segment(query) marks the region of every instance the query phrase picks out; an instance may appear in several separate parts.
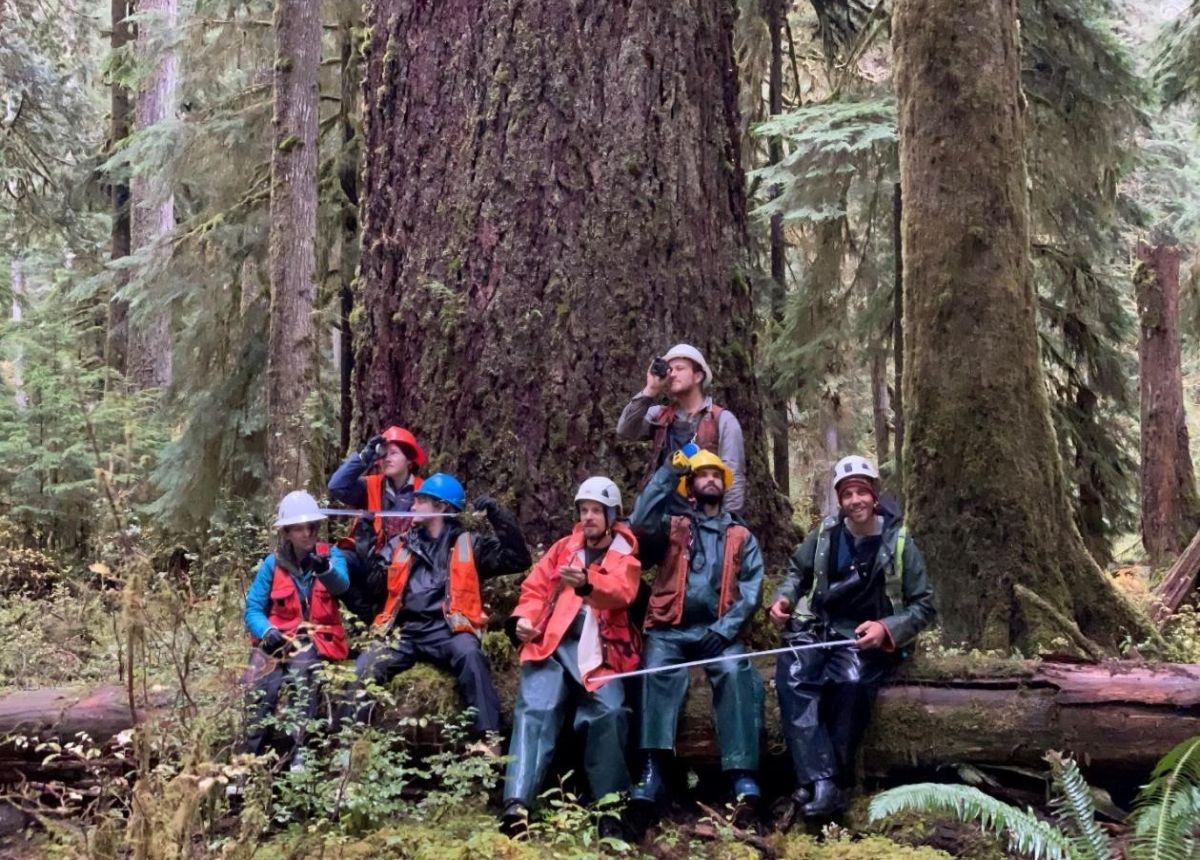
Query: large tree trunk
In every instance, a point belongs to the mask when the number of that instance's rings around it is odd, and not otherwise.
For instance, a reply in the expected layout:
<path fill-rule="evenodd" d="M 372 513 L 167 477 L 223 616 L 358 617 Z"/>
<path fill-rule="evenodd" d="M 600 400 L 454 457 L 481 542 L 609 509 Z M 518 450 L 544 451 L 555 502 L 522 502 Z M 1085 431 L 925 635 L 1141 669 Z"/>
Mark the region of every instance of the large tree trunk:
<path fill-rule="evenodd" d="M 904 485 L 911 526 L 929 560 L 946 637 L 984 648 L 1018 647 L 1030 653 L 1064 636 L 1085 650 L 1094 650 L 1079 633 L 1114 648 L 1128 632 L 1153 636 L 1150 626 L 1115 589 L 1088 554 L 1073 521 L 1039 358 L 1029 259 L 1029 226 L 1016 10 L 1013 0 L 901 0 L 896 9 L 893 34 L 900 119 L 905 338 L 904 398 L 907 415 Z"/>
<path fill-rule="evenodd" d="M 128 324 L 129 307 L 126 301 L 114 297 L 109 304 L 109 314 L 106 330 L 105 360 L 109 367 L 124 375 L 127 370 Z M 115 261 L 128 256 L 131 248 L 130 214 L 129 210 L 130 188 L 126 181 L 113 181 L 109 187 L 112 217 L 111 232 L 111 259 Z M 118 76 L 114 75 L 111 85 L 110 103 L 111 119 L 109 144 L 111 153 L 129 136 L 131 107 L 128 89 L 119 83 Z M 125 20 L 131 12 L 129 0 L 111 0 L 110 7 L 111 26 L 110 47 L 115 56 L 132 40 L 131 27 Z M 128 279 L 124 269 L 116 269 L 114 273 L 114 293 L 124 287 Z"/>
<path fill-rule="evenodd" d="M 338 162 L 338 180 L 343 197 L 340 209 L 341 247 L 339 258 L 339 315 L 337 361 L 338 359 L 341 427 L 339 452 L 344 453 L 349 449 L 353 416 L 352 382 L 353 352 L 351 317 L 354 306 L 353 283 L 359 259 L 358 214 L 359 197 L 358 190 L 359 159 L 357 106 L 361 87 L 361 55 L 356 48 L 355 20 L 348 18 L 341 22 L 340 40 L 341 60 L 341 95 L 339 118 L 342 146 Z"/>
<path fill-rule="evenodd" d="M 282 0 L 276 5 L 275 24 L 277 42 L 274 87 L 274 146 L 272 151 L 269 262 L 271 297 L 268 360 L 268 471 L 273 491 L 278 494 L 307 485 L 309 478 L 308 442 L 311 417 L 304 413 L 314 374 L 314 343 L 315 251 L 317 196 L 318 81 L 322 28 L 320 4 L 297 0 Z"/>
<path fill-rule="evenodd" d="M 767 467 L 760 396 L 755 382 L 752 296 L 744 272 L 745 196 L 738 142 L 737 87 L 731 43 L 732 5 L 721 0 L 518 3 L 513 0 L 381 0 L 371 6 L 371 44 L 365 75 L 362 296 L 366 313 L 354 374 L 360 420 L 375 428 L 397 420 L 414 429 L 433 454 L 432 466 L 459 473 L 472 495 L 489 490 L 515 506 L 533 541 L 556 539 L 568 525 L 575 485 L 589 474 L 610 474 L 624 489 L 627 508 L 650 455 L 647 446 L 616 444 L 615 423 L 624 403 L 642 387 L 649 359 L 681 339 L 701 348 L 715 371 L 715 399 L 738 415 L 747 436 L 748 516 L 770 548 L 784 549 L 793 539 Z"/>
<path fill-rule="evenodd" d="M 1140 367 L 1142 540 L 1153 565 L 1161 565 L 1184 549 L 1200 525 L 1200 512 L 1184 410 L 1179 323 L 1179 276 L 1180 254 L 1178 246 L 1161 244 L 1153 246 L 1138 242 L 1135 252 L 1138 261 L 1134 274 L 1140 322 L 1139 355 Z"/>
<path fill-rule="evenodd" d="M 138 0 L 138 53 L 140 61 L 153 66 L 138 94 L 135 121 L 139 132 L 175 116 L 178 82 L 178 53 L 173 44 L 177 24 L 178 0 Z M 131 384 L 137 389 L 164 388 L 170 385 L 173 369 L 172 346 L 169 309 L 155 301 L 152 305 L 129 322 L 126 364 Z M 174 229 L 174 198 L 170 186 L 160 174 L 134 174 L 131 180 L 132 217 L 131 226 L 131 248 L 136 252 L 159 245 Z M 154 248 L 151 257 L 170 254 L 168 247 Z"/>
<path fill-rule="evenodd" d="M 768 415 L 771 439 L 772 471 L 777 489 L 786 496 L 790 494 L 789 431 L 788 399 L 772 392 Z M 782 38 L 788 0 L 767 0 L 766 16 L 770 37 L 771 50 L 769 80 L 769 112 L 773 117 L 782 113 Z M 774 290 L 772 296 L 772 316 L 777 325 L 783 320 L 786 295 L 786 252 L 781 213 L 771 216 L 769 230 L 771 272 Z M 769 140 L 769 162 L 777 165 L 784 155 L 781 138 L 777 135 Z M 778 195 L 780 191 L 777 185 L 772 196 Z"/>

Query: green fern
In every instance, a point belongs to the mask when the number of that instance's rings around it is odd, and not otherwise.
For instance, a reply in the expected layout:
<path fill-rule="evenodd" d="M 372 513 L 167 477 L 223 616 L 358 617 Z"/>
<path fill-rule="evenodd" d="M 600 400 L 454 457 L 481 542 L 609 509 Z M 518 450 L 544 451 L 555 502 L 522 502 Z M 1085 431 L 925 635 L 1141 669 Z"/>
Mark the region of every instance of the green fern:
<path fill-rule="evenodd" d="M 1076 856 L 1090 860 L 1108 860 L 1114 855 L 1111 841 L 1101 828 L 1096 819 L 1095 805 L 1090 787 L 1084 779 L 1075 761 L 1057 752 L 1050 752 L 1044 757 L 1050 765 L 1055 787 L 1058 793 L 1053 804 L 1061 820 L 1072 825 L 1079 834 L 1073 841 Z"/>
<path fill-rule="evenodd" d="M 978 823 L 984 830 L 1004 833 L 1010 850 L 1035 860 L 1080 860 L 1091 855 L 1079 853 L 1077 845 L 1054 825 L 1040 819 L 1030 810 L 1023 810 L 995 799 L 972 787 L 927 783 L 896 787 L 877 795 L 870 804 L 869 815 L 872 822 L 903 812 L 939 812 L 952 814 L 961 821 Z"/>
<path fill-rule="evenodd" d="M 1200 825 L 1200 735 L 1179 744 L 1160 760 L 1153 771 L 1150 782 L 1141 792 L 1133 819 L 1134 837 L 1128 851 L 1129 860 L 1188 860 L 1197 856 L 1195 832 Z"/>

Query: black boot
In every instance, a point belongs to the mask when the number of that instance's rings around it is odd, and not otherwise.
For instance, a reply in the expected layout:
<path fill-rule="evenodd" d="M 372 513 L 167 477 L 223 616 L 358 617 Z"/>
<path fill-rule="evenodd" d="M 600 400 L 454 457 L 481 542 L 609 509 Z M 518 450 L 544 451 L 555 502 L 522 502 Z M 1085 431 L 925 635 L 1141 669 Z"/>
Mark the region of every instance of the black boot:
<path fill-rule="evenodd" d="M 812 792 L 813 799 L 803 807 L 803 812 L 806 817 L 829 817 L 844 810 L 846 806 L 846 793 L 836 785 L 833 779 L 819 779 L 814 782 Z"/>
<path fill-rule="evenodd" d="M 640 779 L 632 788 L 630 792 L 630 799 L 633 804 L 655 805 L 662 799 L 665 793 L 665 782 L 659 757 L 653 752 L 648 752 Z"/>
<path fill-rule="evenodd" d="M 528 837 L 529 831 L 529 809 L 520 800 L 508 800 L 505 805 L 504 810 L 501 816 L 500 827 L 501 832 L 513 839 L 523 839 Z"/>
<path fill-rule="evenodd" d="M 598 835 L 601 840 L 608 839 L 613 839 L 625 842 L 629 842 L 629 833 L 623 821 L 616 815 L 607 813 L 600 816 L 598 824 Z"/>

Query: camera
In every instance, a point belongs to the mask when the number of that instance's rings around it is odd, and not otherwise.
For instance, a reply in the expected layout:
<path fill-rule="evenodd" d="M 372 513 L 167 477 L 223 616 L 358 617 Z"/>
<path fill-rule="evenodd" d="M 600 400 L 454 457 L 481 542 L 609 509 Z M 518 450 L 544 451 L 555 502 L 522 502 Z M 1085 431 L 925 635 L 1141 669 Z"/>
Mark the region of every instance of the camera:
<path fill-rule="evenodd" d="M 666 377 L 669 369 L 666 361 L 661 357 L 656 357 L 652 362 L 650 368 L 651 373 L 661 379 Z"/>

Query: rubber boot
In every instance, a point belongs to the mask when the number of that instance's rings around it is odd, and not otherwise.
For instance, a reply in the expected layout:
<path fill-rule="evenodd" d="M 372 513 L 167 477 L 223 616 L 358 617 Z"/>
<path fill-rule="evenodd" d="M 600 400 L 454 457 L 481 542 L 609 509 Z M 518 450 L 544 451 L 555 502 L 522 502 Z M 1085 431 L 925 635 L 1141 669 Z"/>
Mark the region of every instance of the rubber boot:
<path fill-rule="evenodd" d="M 635 804 L 652 805 L 657 804 L 662 798 L 665 792 L 665 785 L 661 762 L 655 753 L 650 752 L 646 754 L 645 763 L 639 780 L 630 790 L 630 801 Z"/>
<path fill-rule="evenodd" d="M 629 834 L 626 827 L 621 818 L 611 813 L 607 813 L 600 816 L 598 824 L 598 835 L 601 840 L 608 839 L 613 839 L 625 842 L 629 841 Z"/>
<path fill-rule="evenodd" d="M 814 782 L 812 791 L 813 799 L 803 807 L 804 816 L 817 818 L 831 816 L 844 810 L 846 806 L 846 793 L 831 779 L 819 779 Z"/>
<path fill-rule="evenodd" d="M 761 797 L 761 790 L 752 772 L 748 771 L 731 771 L 730 776 L 733 786 L 733 795 L 735 802 L 757 802 Z"/>
<path fill-rule="evenodd" d="M 529 809 L 520 800 L 509 800 L 505 806 L 500 821 L 500 831 L 510 838 L 515 840 L 527 838 L 529 834 Z"/>

